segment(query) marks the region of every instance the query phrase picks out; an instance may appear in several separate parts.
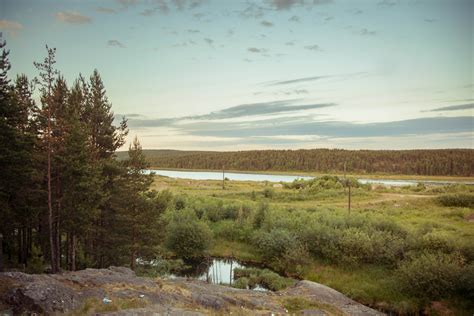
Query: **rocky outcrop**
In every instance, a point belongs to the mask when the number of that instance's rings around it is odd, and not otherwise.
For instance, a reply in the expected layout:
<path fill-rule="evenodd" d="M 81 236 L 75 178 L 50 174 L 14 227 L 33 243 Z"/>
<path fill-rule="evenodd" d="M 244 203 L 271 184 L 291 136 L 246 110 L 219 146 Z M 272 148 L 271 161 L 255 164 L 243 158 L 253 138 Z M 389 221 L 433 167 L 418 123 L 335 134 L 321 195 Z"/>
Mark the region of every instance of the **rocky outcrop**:
<path fill-rule="evenodd" d="M 334 290 L 320 284 L 308 281 L 300 281 L 294 286 L 278 292 L 264 292 L 236 289 L 230 287 L 215 285 L 192 279 L 157 279 L 137 277 L 129 268 L 111 267 L 107 269 L 91 269 L 54 275 L 30 275 L 18 272 L 0 273 L 0 301 L 4 304 L 0 308 L 1 315 L 3 310 L 12 313 L 34 312 L 44 314 L 65 314 L 70 313 L 83 314 L 110 313 L 114 315 L 186 315 L 226 314 L 230 313 L 245 314 L 259 314 L 264 315 L 288 313 L 288 301 L 292 299 L 303 300 L 312 307 L 301 309 L 298 313 L 304 315 L 383 315 L 378 312 L 354 301 Z"/>

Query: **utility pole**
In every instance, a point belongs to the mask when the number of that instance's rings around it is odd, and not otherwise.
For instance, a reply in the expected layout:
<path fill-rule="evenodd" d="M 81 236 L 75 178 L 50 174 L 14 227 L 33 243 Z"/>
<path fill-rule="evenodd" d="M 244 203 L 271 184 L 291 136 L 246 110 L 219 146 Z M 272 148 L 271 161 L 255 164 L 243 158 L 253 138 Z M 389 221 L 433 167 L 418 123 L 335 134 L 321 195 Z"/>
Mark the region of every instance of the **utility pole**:
<path fill-rule="evenodd" d="M 225 170 L 223 165 L 222 176 L 222 189 L 225 190 Z"/>
<path fill-rule="evenodd" d="M 351 188 L 350 181 L 346 182 L 348 183 L 348 211 L 350 215 L 351 209 Z"/>
<path fill-rule="evenodd" d="M 344 181 L 348 188 L 348 211 L 350 215 L 351 209 L 351 181 L 346 178 L 346 160 L 344 163 Z M 344 189 L 345 191 L 345 188 Z"/>

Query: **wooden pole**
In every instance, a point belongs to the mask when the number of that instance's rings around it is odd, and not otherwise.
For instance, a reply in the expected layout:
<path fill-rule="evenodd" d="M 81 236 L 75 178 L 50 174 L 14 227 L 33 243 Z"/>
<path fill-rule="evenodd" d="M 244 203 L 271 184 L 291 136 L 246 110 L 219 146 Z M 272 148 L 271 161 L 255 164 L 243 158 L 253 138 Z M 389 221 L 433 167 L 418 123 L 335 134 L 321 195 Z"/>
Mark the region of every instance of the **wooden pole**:
<path fill-rule="evenodd" d="M 348 211 L 350 215 L 351 207 L 351 189 L 350 182 L 348 182 Z"/>

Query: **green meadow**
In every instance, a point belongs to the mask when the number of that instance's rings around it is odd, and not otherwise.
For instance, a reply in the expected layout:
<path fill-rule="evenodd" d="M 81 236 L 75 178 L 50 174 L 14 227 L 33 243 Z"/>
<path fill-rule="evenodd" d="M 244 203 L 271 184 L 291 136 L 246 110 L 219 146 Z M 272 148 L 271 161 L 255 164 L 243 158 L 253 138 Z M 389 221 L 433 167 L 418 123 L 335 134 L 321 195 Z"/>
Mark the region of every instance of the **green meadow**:
<path fill-rule="evenodd" d="M 318 282 L 338 290 L 357 301 L 383 311 L 410 314 L 423 312 L 442 313 L 446 311 L 468 315 L 472 309 L 474 270 L 474 187 L 465 185 L 393 187 L 362 185 L 351 179 L 351 206 L 349 211 L 347 182 L 335 176 L 327 176 L 318 180 L 298 181 L 289 184 L 264 182 L 226 181 L 224 189 L 221 181 L 211 181 L 176 179 L 156 176 L 151 189 L 171 193 L 174 205 L 162 216 L 166 217 L 180 216 L 203 224 L 210 228 L 212 238 L 206 254 L 218 257 L 228 257 L 261 264 L 285 276 Z"/>

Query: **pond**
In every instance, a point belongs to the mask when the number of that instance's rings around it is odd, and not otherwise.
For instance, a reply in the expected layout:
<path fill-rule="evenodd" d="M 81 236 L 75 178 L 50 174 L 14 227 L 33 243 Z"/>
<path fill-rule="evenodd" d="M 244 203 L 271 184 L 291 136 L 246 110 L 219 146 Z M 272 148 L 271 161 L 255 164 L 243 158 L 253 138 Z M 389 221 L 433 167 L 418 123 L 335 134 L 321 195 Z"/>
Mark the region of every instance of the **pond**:
<path fill-rule="evenodd" d="M 308 180 L 314 178 L 309 176 L 265 174 L 249 173 L 239 173 L 225 172 L 224 175 L 228 180 L 243 181 L 258 181 L 265 182 L 263 181 L 276 182 L 292 182 L 298 179 L 303 179 Z M 202 171 L 191 171 L 163 170 L 155 169 L 153 170 L 146 170 L 147 173 L 153 172 L 157 175 L 180 179 L 203 180 L 222 180 L 223 176 L 222 172 Z M 423 183 L 429 185 L 444 185 L 458 183 L 463 184 L 474 185 L 474 181 L 438 181 L 418 179 L 408 180 L 376 179 L 362 178 L 357 179 L 362 183 L 373 184 L 379 184 L 389 186 L 401 186 L 416 185 L 419 183 Z"/>
<path fill-rule="evenodd" d="M 258 266 L 237 261 L 232 259 L 212 258 L 190 265 L 190 268 L 183 270 L 178 274 L 173 274 L 169 277 L 188 277 L 198 279 L 209 283 L 216 284 L 232 285 L 235 281 L 233 269 L 238 268 L 255 268 Z M 251 290 L 268 291 L 262 285 L 257 285 Z"/>

